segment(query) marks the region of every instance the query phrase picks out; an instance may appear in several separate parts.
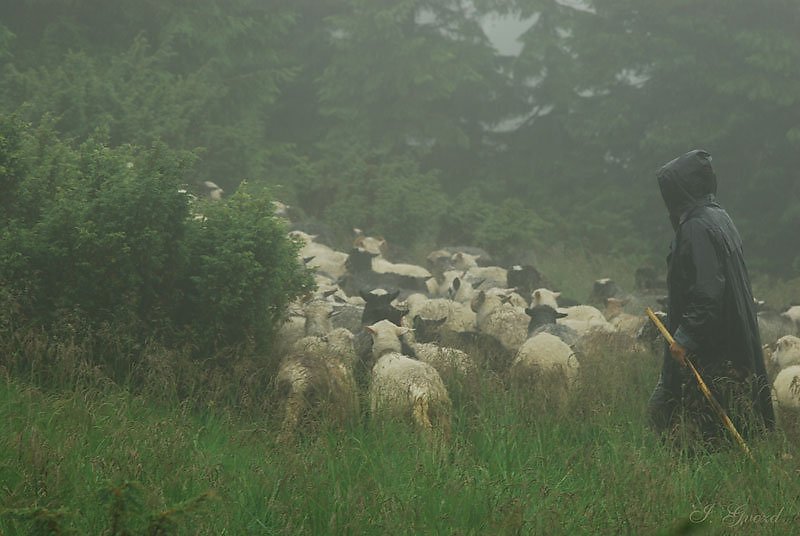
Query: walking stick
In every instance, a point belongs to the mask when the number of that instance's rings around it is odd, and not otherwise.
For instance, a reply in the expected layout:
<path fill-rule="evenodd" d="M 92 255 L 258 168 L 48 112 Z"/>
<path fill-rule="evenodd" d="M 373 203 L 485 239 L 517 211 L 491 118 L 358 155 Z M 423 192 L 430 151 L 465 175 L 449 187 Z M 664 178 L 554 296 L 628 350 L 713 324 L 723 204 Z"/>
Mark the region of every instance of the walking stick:
<path fill-rule="evenodd" d="M 750 450 L 721 405 L 716 400 L 689 357 L 685 355 L 685 361 L 696 379 L 701 391 L 721 420 L 747 456 L 753 461 L 755 461 Z M 670 346 L 674 343 L 674 339 L 667 329 L 660 320 L 654 313 L 650 307 L 646 307 L 646 313 L 650 319 L 658 329 Z"/>

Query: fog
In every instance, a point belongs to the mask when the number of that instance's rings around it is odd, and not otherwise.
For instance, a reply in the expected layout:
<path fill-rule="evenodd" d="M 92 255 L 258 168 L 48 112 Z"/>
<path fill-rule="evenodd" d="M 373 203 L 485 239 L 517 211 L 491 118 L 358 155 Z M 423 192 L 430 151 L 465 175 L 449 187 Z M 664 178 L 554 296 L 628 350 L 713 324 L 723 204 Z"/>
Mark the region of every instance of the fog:
<path fill-rule="evenodd" d="M 403 251 L 459 242 L 481 247 L 514 262 L 514 251 L 566 247 L 660 264 L 671 231 L 653 179 L 656 168 L 694 147 L 711 151 L 720 181 L 719 198 L 737 220 L 757 271 L 791 278 L 800 266 L 794 235 L 800 223 L 797 179 L 799 131 L 797 6 L 788 1 L 766 11 L 742 2 L 721 16 L 714 4 L 701 2 L 689 13 L 671 2 L 631 9 L 622 1 L 417 1 L 393 6 L 352 1 L 282 3 L 244 0 L 226 6 L 206 0 L 193 9 L 171 1 L 155 6 L 124 3 L 97 9 L 88 4 L 6 2 L 2 8 L 0 50 L 4 71 L 0 92 L 3 108 L 36 123 L 49 116 L 57 131 L 78 141 L 102 131 L 111 146 L 146 146 L 159 139 L 173 149 L 194 151 L 197 163 L 184 180 L 198 194 L 203 181 L 212 180 L 231 196 L 243 181 L 264 188 L 302 212 L 310 225 L 324 228 L 340 246 L 354 226 L 392 237 Z M 424 225 L 412 233 L 395 232 L 403 214 L 421 214 Z M 360 172 L 368 162 L 381 168 L 381 178 Z"/>

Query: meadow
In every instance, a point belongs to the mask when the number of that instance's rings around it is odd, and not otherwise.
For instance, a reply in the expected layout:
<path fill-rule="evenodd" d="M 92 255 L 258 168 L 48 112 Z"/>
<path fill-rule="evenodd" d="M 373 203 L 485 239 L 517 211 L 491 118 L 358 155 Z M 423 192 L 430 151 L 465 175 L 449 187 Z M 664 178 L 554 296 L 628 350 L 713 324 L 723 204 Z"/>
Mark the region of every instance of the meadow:
<path fill-rule="evenodd" d="M 0 383 L 0 533 L 5 534 L 683 534 L 789 534 L 800 521 L 796 497 L 800 496 L 800 452 L 792 435 L 780 430 L 751 443 L 755 464 L 734 447 L 717 452 L 689 452 L 662 444 L 647 428 L 645 406 L 660 366 L 655 353 L 607 349 L 582 359 L 583 381 L 565 408 L 544 407 L 533 393 L 511 392 L 489 377 L 473 390 L 451 389 L 454 404 L 453 431 L 448 441 L 428 441 L 401 424 L 377 424 L 366 417 L 343 430 L 322 426 L 290 445 L 276 443 L 276 416 L 222 406 L 162 402 L 110 384 L 81 382 L 69 388 L 46 390 L 6 374 Z"/>

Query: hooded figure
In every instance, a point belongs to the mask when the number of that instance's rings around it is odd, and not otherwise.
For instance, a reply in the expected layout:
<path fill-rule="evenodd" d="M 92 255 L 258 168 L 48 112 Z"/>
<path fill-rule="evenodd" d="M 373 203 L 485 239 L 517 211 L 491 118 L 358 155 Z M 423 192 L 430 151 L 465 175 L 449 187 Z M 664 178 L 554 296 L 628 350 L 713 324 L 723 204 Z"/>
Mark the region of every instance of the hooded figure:
<path fill-rule="evenodd" d="M 685 408 L 704 439 L 718 438 L 726 434 L 720 421 L 703 398 L 694 379 L 679 362 L 681 353 L 690 354 L 695 365 L 742 435 L 774 427 L 774 416 L 751 288 L 743 254 L 741 238 L 730 217 L 715 199 L 717 183 L 709 152 L 693 150 L 664 165 L 657 173 L 658 182 L 675 234 L 667 260 L 668 310 L 668 327 L 677 344 L 665 352 L 661 375 L 649 403 L 649 412 L 652 424 L 660 433 L 669 430 L 675 422 L 677 408 Z"/>

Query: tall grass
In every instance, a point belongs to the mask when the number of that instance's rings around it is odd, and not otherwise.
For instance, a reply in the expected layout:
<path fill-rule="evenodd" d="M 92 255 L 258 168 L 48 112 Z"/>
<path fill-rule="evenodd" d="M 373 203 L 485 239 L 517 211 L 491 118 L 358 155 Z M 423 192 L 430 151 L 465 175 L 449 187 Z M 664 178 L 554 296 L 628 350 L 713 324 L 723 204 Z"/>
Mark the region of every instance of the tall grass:
<path fill-rule="evenodd" d="M 800 452 L 782 431 L 751 443 L 755 465 L 735 449 L 688 455 L 660 443 L 646 428 L 644 406 L 659 369 L 655 356 L 610 347 L 582 359 L 583 382 L 565 408 L 543 408 L 532 394 L 508 391 L 493 381 L 483 381 L 472 395 L 456 398 L 452 437 L 448 443 L 430 443 L 400 424 L 379 424 L 366 419 L 346 429 L 325 428 L 286 446 L 275 441 L 277 425 L 268 414 L 160 401 L 117 388 L 78 387 L 48 391 L 6 376 L 0 383 L 0 531 L 4 534 L 561 534 L 671 534 L 698 528 L 712 534 L 788 534 L 800 520 L 796 499 L 800 492 Z"/>

